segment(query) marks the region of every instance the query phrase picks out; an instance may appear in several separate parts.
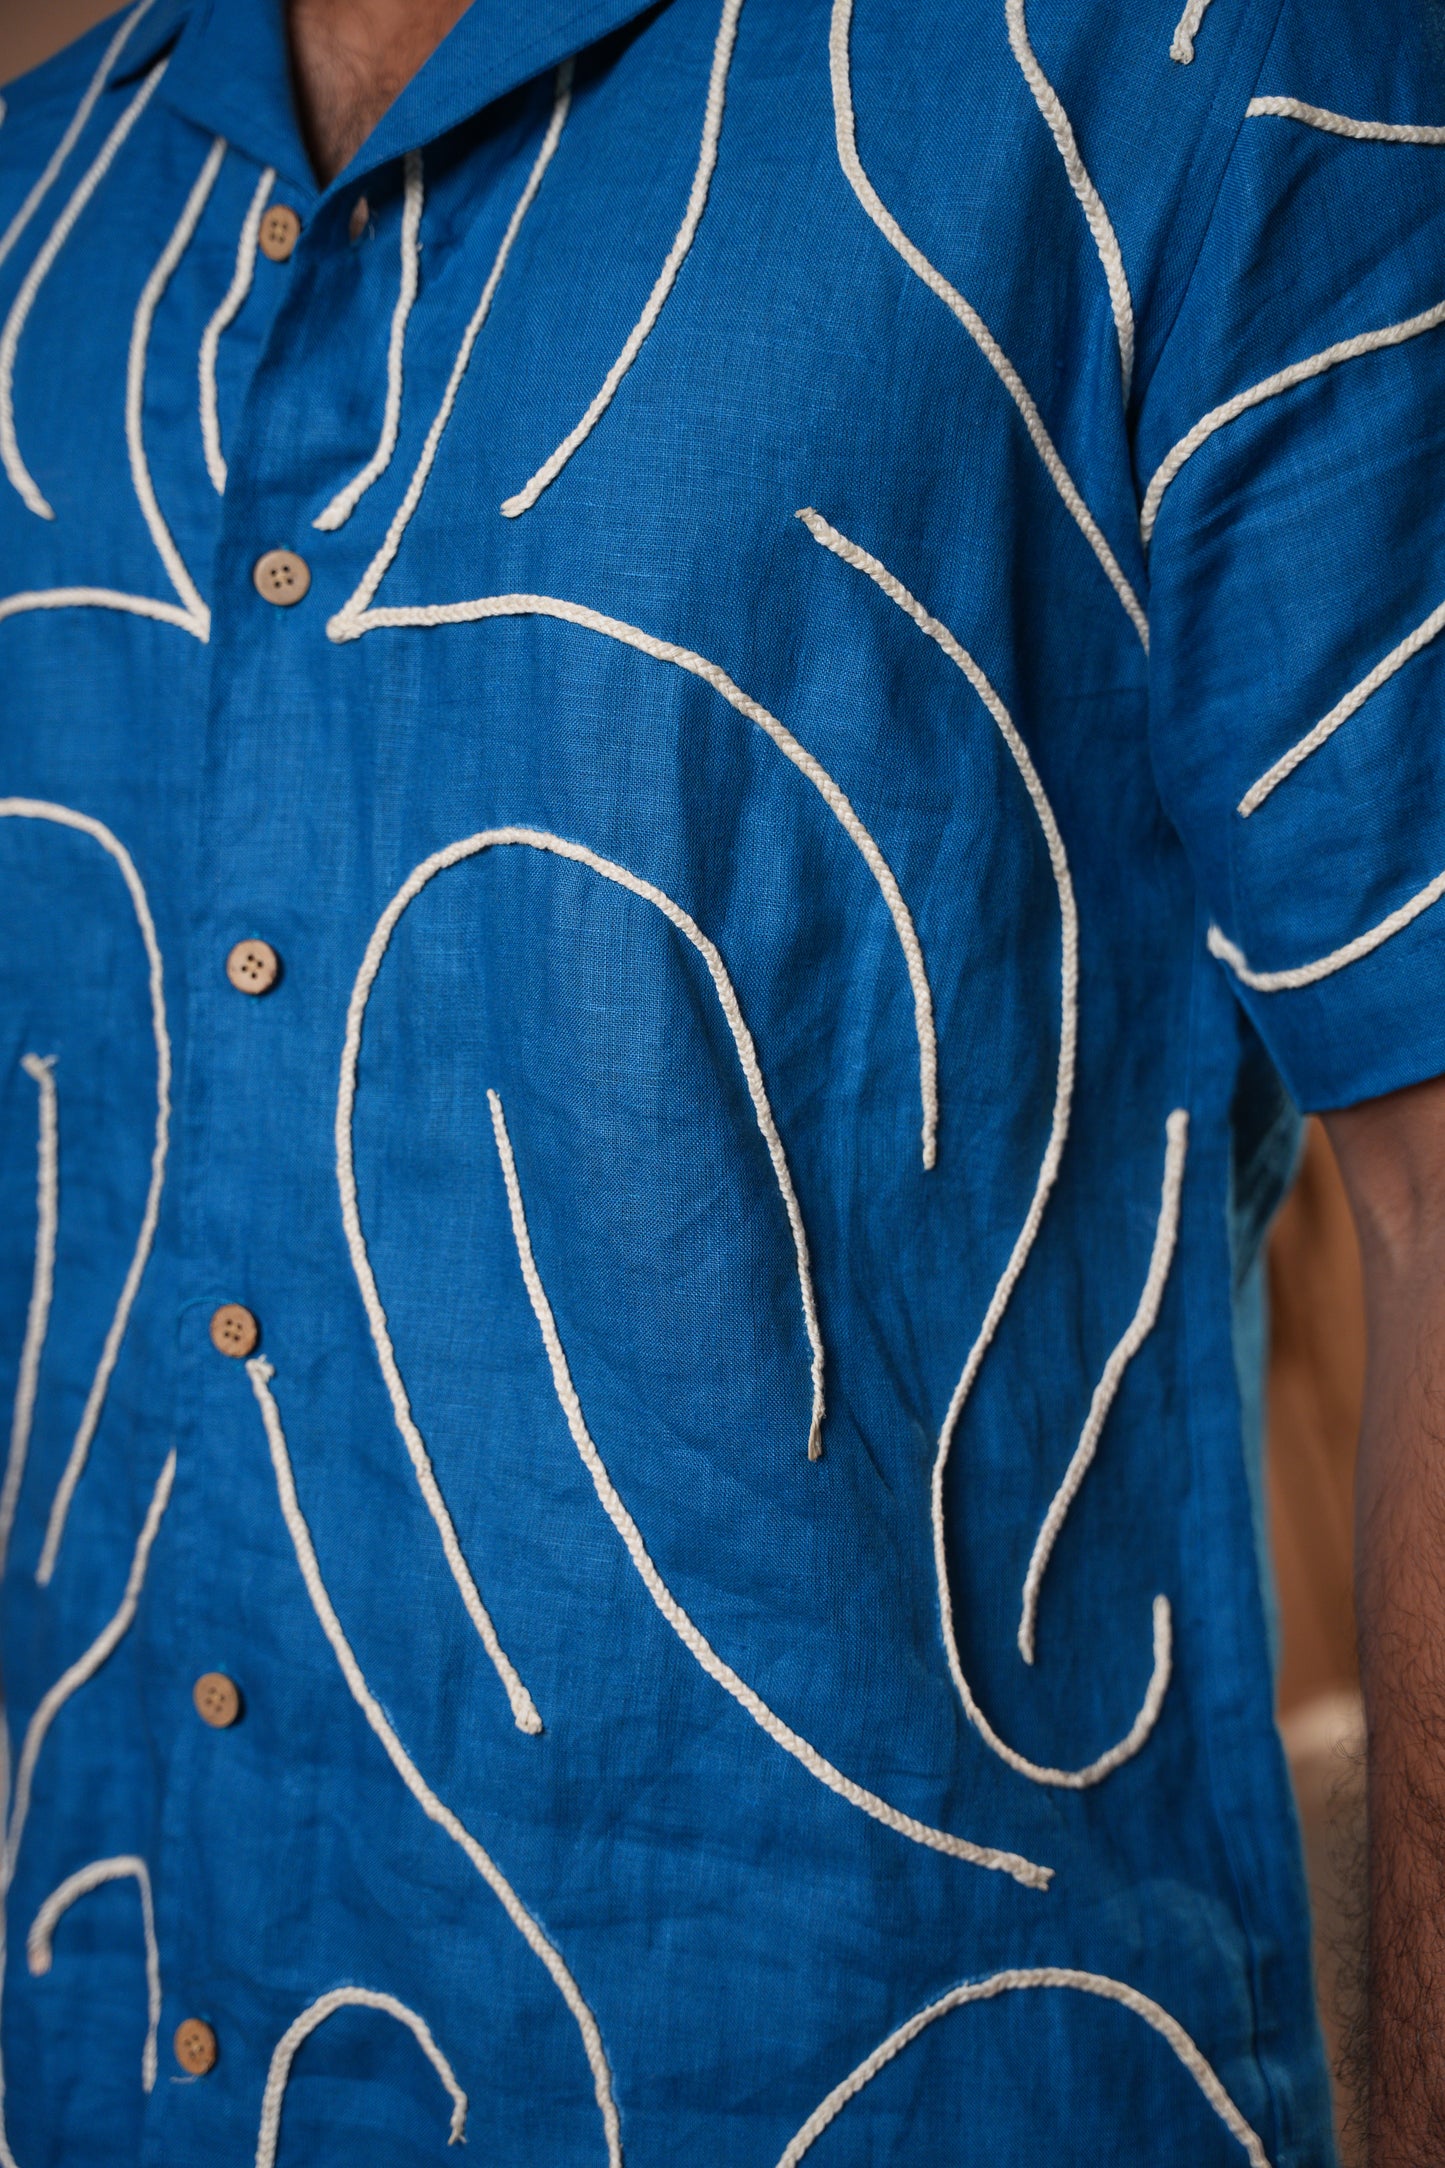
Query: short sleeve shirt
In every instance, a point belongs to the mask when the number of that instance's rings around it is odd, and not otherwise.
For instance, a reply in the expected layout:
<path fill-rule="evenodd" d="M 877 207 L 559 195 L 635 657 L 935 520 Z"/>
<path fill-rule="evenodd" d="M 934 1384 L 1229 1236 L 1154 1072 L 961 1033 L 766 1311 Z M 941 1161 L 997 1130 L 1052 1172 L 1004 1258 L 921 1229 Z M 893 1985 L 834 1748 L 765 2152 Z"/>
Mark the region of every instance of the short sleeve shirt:
<path fill-rule="evenodd" d="M 1320 2168 L 1332 2158 L 1297 1841 L 1276 1731 L 1258 1499 L 1258 1245 L 1306 1110 L 1348 1104 L 1445 1071 L 1445 445 L 1445 37 L 1425 0 L 672 0 L 477 0 L 341 176 L 317 186 L 292 111 L 280 0 L 143 0 L 10 91 L 0 148 L 0 1390 L 11 1415 L 0 1500 L 8 1786 L 1 2160 L 114 2168 L 431 2162 L 451 2137 L 517 2168 L 951 2168 L 958 2160 Z"/>

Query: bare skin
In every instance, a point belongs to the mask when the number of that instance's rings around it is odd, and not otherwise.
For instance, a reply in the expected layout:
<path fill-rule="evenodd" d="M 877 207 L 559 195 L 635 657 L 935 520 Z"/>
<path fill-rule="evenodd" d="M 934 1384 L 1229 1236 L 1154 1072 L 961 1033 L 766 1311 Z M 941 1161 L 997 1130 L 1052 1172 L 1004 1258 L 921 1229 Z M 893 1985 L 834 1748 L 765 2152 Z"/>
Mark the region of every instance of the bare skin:
<path fill-rule="evenodd" d="M 464 13 L 470 0 L 288 0 L 287 10 L 293 81 L 303 136 L 317 177 L 326 184 L 347 165 L 393 102 Z"/>
<path fill-rule="evenodd" d="M 1359 1232 L 1364 1269 L 1369 1351 L 1357 1494 L 1357 1599 L 1362 1673 L 1368 1722 L 1369 1930 L 1366 2039 L 1368 2143 L 1371 2168 L 1419 2168 L 1445 2160 L 1445 1811 L 1445 1078 L 1326 1117 Z"/>

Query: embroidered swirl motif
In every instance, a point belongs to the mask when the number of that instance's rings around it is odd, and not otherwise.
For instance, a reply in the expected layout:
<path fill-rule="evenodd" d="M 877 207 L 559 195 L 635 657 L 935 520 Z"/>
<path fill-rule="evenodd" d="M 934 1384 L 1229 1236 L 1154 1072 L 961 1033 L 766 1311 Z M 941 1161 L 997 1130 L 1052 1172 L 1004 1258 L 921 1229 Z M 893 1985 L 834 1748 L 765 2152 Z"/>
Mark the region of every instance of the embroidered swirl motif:
<path fill-rule="evenodd" d="M 950 1991 L 895 2030 L 824 2098 L 782 2154 L 776 2168 L 795 2168 L 822 2134 L 878 2073 L 934 2022 L 957 2009 L 1018 1991 L 1062 1989 L 1077 1992 L 1118 2004 L 1145 2023 L 1166 2042 L 1224 2126 L 1244 2149 L 1251 2168 L 1271 2168 L 1259 2137 L 1243 2117 L 1194 2041 L 1179 2023 L 1152 1998 L 1114 1978 L 1071 1968 L 1052 1967 L 1008 1970 Z"/>
<path fill-rule="evenodd" d="M 602 1506 L 622 1540 L 632 1563 L 659 1612 L 703 1670 L 737 1701 L 755 1723 L 823 1785 L 870 1817 L 913 1842 L 973 1865 L 1004 1873 L 1027 1888 L 1047 1889 L 1053 1872 L 1011 1853 L 952 1836 L 901 1812 L 842 1773 L 771 1710 L 712 1647 L 663 1581 L 591 1438 L 533 1252 L 511 1141 L 498 1095 L 488 1093 L 522 1276 L 543 1338 L 559 1405 Z"/>
<path fill-rule="evenodd" d="M 613 2096 L 610 2069 L 595 2018 L 563 1958 L 487 1852 L 424 1780 L 368 1685 L 324 1585 L 310 1532 L 299 1503 L 287 1443 L 271 1384 L 275 1371 L 263 1355 L 245 1363 L 267 1437 L 281 1510 L 313 1609 L 351 1694 L 401 1780 L 426 1815 L 455 1843 L 500 1902 L 509 1919 L 549 1974 L 578 2027 L 592 2076 L 610 2168 L 622 2168 L 620 2125 Z"/>
<path fill-rule="evenodd" d="M 359 2007 L 383 2012 L 411 2031 L 450 2097 L 452 2108 L 448 2144 L 464 2143 L 468 2101 L 448 2060 L 438 2047 L 429 2027 L 414 2010 L 388 1994 L 352 1986 L 335 1989 L 317 1998 L 293 2021 L 273 2051 L 263 2099 L 256 2155 L 256 2168 L 274 2168 L 285 2092 L 294 2058 L 301 2044 L 317 2027 L 342 2007 Z"/>
<path fill-rule="evenodd" d="M 14 797 L 0 799 L 0 817 L 35 820 L 90 836 L 115 863 L 126 886 L 147 959 L 152 1028 L 155 1043 L 157 1111 L 149 1187 L 138 1236 L 51 1511 L 36 1576 L 43 1586 L 53 1575 L 68 1513 L 102 1415 L 110 1381 L 152 1248 L 157 1227 L 169 1145 L 171 1068 L 171 1047 L 166 1015 L 162 958 L 146 892 L 128 850 L 105 824 L 74 809 L 45 801 Z"/>
<path fill-rule="evenodd" d="M 150 1877 L 146 1862 L 137 1856 L 127 1855 L 95 1861 L 66 1878 L 43 1903 L 27 1935 L 27 1964 L 32 1975 L 41 1976 L 51 1969 L 53 1935 L 58 1922 L 78 1899 L 113 1881 L 134 1878 L 138 1887 L 141 1908 L 147 1984 L 147 2029 L 142 2054 L 142 2087 L 147 2094 L 154 2089 L 157 2072 L 157 2038 L 162 2002 L 161 1974 Z"/>
<path fill-rule="evenodd" d="M 0 1860 L 0 1987 L 3 1991 L 7 1903 L 30 1810 L 36 1768 L 49 1731 L 66 1704 L 103 1667 L 128 1632 L 138 1609 L 153 1547 L 170 1500 L 176 1469 L 176 1452 L 172 1449 L 163 1464 L 136 1542 L 120 1604 L 105 1626 L 76 1660 L 57 1679 L 38 1704 L 24 1735 L 4 1836 L 3 1856 Z M 0 2061 L 0 2168 L 17 2168 L 4 2126 L 4 2071 Z M 7 1736 L 0 1722 L 0 1737 Z"/>
<path fill-rule="evenodd" d="M 1013 1770 L 1038 1784 L 1079 1791 L 1099 1783 L 1136 1754 L 1152 1733 L 1168 1687 L 1172 1658 L 1171 1606 L 1161 1594 L 1153 1604 L 1153 1665 L 1143 1701 L 1130 1729 L 1116 1744 L 1081 1768 L 1067 1769 L 1036 1764 L 1006 1743 L 986 1718 L 963 1671 L 957 1643 L 945 1537 L 945 1480 L 953 1440 L 976 1379 L 1033 1249 L 1061 1163 L 1071 1112 L 1078 1033 L 1078 914 L 1067 856 L 1057 821 L 1028 750 L 1008 710 L 977 662 L 941 621 L 933 617 L 880 561 L 834 528 L 816 512 L 806 508 L 797 515 L 817 542 L 866 576 L 933 641 L 968 680 L 996 726 L 1024 783 L 1043 835 L 1058 896 L 1060 919 L 1061 1014 L 1056 1084 L 1050 1132 L 1026 1218 L 992 1296 L 944 1418 L 933 1468 L 931 1516 L 941 1631 L 951 1676 L 966 1715 L 992 1751 Z"/>

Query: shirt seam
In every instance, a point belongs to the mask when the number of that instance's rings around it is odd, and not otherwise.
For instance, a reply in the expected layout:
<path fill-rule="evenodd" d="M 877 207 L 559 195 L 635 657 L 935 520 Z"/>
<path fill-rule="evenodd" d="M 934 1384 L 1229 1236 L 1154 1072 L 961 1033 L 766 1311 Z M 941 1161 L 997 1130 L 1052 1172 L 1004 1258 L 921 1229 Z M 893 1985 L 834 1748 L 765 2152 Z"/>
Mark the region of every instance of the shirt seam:
<path fill-rule="evenodd" d="M 1168 353 L 1180 319 L 1191 296 L 1200 267 L 1212 238 L 1224 190 L 1232 170 L 1251 100 L 1271 54 L 1287 0 L 1276 0 L 1274 15 L 1256 67 L 1233 120 L 1228 150 L 1223 158 L 1205 222 L 1186 277 L 1146 377 L 1135 389 L 1135 411 L 1142 412 L 1148 393 Z M 1206 130 L 1201 134 L 1190 161 L 1191 169 L 1197 164 L 1207 138 Z M 1211 108 L 1211 118 L 1216 111 L 1220 93 L 1216 92 Z"/>

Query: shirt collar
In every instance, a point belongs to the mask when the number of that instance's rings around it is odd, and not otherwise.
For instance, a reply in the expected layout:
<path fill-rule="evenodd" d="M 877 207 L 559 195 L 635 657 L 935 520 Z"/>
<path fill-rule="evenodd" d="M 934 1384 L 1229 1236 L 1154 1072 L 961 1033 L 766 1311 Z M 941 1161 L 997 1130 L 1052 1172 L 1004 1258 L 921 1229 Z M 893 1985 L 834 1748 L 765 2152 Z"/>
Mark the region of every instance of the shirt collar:
<path fill-rule="evenodd" d="M 283 0 L 154 0 L 125 54 L 124 73 L 136 73 L 180 32 L 161 94 L 171 108 L 280 174 L 312 202 L 404 152 L 434 140 L 498 98 L 656 6 L 658 0 L 473 0 L 470 8 L 381 120 L 350 166 L 324 191 L 319 191 L 303 146 L 291 88 Z"/>

